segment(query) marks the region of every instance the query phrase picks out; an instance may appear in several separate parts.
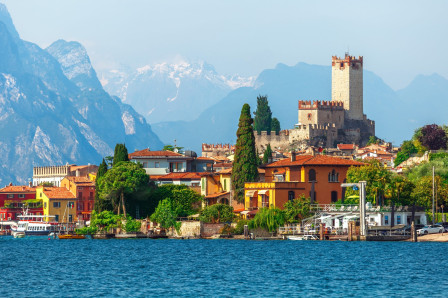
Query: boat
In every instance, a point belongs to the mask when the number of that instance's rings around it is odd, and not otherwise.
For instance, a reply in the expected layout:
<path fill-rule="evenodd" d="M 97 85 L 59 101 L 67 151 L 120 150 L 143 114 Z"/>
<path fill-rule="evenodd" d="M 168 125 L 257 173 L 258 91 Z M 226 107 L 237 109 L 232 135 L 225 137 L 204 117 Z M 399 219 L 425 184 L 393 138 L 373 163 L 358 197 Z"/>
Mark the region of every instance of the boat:
<path fill-rule="evenodd" d="M 291 236 L 288 236 L 287 239 L 290 240 L 319 240 L 319 238 L 317 236 L 313 235 L 304 235 L 302 236 L 295 235 Z"/>
<path fill-rule="evenodd" d="M 85 235 L 66 234 L 59 234 L 57 237 L 62 240 L 63 239 L 86 239 Z"/>
<path fill-rule="evenodd" d="M 55 216 L 42 215 L 38 215 L 28 214 L 27 210 L 24 210 L 22 214 L 18 216 L 19 220 L 11 223 L 11 231 L 13 235 L 16 233 L 23 233 L 27 236 L 48 236 L 52 232 L 59 231 L 61 226 L 56 222 L 48 221 L 44 221 L 44 219 L 48 220 L 52 220 Z"/>
<path fill-rule="evenodd" d="M 25 236 L 25 232 L 14 232 L 12 233 L 14 238 L 24 238 Z"/>

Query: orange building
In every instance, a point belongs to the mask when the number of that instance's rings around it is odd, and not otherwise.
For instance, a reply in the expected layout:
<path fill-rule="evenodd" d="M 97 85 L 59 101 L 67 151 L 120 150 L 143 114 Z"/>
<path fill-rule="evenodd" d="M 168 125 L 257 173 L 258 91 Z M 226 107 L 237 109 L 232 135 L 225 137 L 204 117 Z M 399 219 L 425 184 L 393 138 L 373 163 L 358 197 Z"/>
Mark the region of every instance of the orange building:
<path fill-rule="evenodd" d="M 67 176 L 61 182 L 61 187 L 64 187 L 72 193 L 77 199 L 77 205 L 76 214 L 78 220 L 90 220 L 90 216 L 92 211 L 94 207 L 95 189 L 95 183 L 87 177 Z"/>
<path fill-rule="evenodd" d="M 297 156 L 293 152 L 290 159 L 285 159 L 265 165 L 265 182 L 254 182 L 245 184 L 245 206 L 246 210 L 256 210 L 259 208 L 272 206 L 283 208 L 285 203 L 298 197 L 302 194 L 312 199 L 312 201 L 321 204 L 328 204 L 333 203 L 342 198 L 343 192 L 341 185 L 346 179 L 347 170 L 351 166 L 360 166 L 364 163 L 330 156 L 320 155 L 313 156 L 309 155 Z"/>

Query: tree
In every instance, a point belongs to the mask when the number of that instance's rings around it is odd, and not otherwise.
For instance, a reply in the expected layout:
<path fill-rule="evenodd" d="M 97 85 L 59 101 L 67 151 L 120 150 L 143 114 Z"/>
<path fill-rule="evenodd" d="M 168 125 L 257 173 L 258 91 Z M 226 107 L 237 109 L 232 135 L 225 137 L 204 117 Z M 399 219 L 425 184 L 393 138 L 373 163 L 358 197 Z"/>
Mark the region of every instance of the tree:
<path fill-rule="evenodd" d="M 300 222 L 306 218 L 310 217 L 310 198 L 306 198 L 303 194 L 301 196 L 291 201 L 286 202 L 284 205 L 284 209 L 286 222 L 292 223 L 296 222 Z"/>
<path fill-rule="evenodd" d="M 267 164 L 269 161 L 269 160 L 272 156 L 272 152 L 270 144 L 268 144 L 263 156 L 263 164 Z"/>
<path fill-rule="evenodd" d="M 255 117 L 254 118 L 254 130 L 258 132 L 259 135 L 261 131 L 267 131 L 269 135 L 270 131 L 271 133 L 272 121 L 272 113 L 270 109 L 268 101 L 267 96 L 263 96 L 259 95 L 257 98 L 257 108 L 255 112 L 254 113 Z"/>
<path fill-rule="evenodd" d="M 397 153 L 397 157 L 394 161 L 394 165 L 397 166 L 408 159 L 409 159 L 409 157 L 418 152 L 418 151 L 413 141 L 404 141 L 401 147 L 399 152 Z"/>
<path fill-rule="evenodd" d="M 412 195 L 417 205 L 423 207 L 428 210 L 432 209 L 432 194 L 433 192 L 432 187 L 433 183 L 432 176 L 427 176 L 418 180 L 415 185 Z M 440 205 L 447 202 L 448 196 L 448 189 L 446 184 L 442 183 L 442 180 L 440 176 L 435 176 L 435 194 L 438 199 L 438 205 Z"/>
<path fill-rule="evenodd" d="M 171 145 L 165 145 L 162 150 L 165 151 L 170 151 L 175 152 L 173 151 L 181 152 L 181 151 L 184 147 L 175 146 Z"/>
<path fill-rule="evenodd" d="M 347 183 L 357 183 L 360 181 L 367 181 L 366 192 L 367 200 L 373 203 L 378 205 L 382 204 L 381 198 L 382 198 L 385 192 L 387 183 L 389 183 L 391 175 L 391 172 L 384 168 L 380 162 L 376 160 L 373 160 L 363 166 L 359 167 L 350 167 L 347 173 Z M 355 191 L 350 188 L 346 190 L 346 197 L 353 195 L 358 195 L 359 191 Z"/>
<path fill-rule="evenodd" d="M 153 202 L 159 202 L 165 199 L 169 198 L 171 202 L 173 211 L 174 211 L 176 216 L 181 217 L 186 217 L 193 214 L 197 212 L 197 207 L 196 209 L 194 205 L 200 202 L 202 198 L 199 194 L 185 185 L 180 185 L 167 184 L 158 187 L 155 191 L 153 195 Z"/>
<path fill-rule="evenodd" d="M 99 193 L 101 192 L 99 184 L 99 180 L 105 175 L 108 169 L 105 159 L 103 159 L 101 164 L 99 166 L 96 177 L 95 184 L 95 193 L 94 210 L 99 213 L 100 212 L 106 209 L 108 209 L 107 206 L 106 202 L 100 198 Z"/>
<path fill-rule="evenodd" d="M 208 206 L 202 210 L 200 217 L 200 221 L 208 223 L 217 223 L 232 222 L 235 217 L 234 213 L 233 212 L 233 207 L 230 206 L 225 204 L 213 204 L 215 205 Z"/>
<path fill-rule="evenodd" d="M 277 136 L 278 135 L 281 129 L 280 123 L 278 119 L 274 117 L 272 120 L 272 124 L 270 125 L 272 125 L 271 130 L 276 132 Z"/>
<path fill-rule="evenodd" d="M 381 141 L 382 140 L 375 136 L 370 136 L 368 142 L 367 141 L 367 146 L 373 144 L 379 144 Z"/>
<path fill-rule="evenodd" d="M 149 177 L 141 166 L 142 165 L 124 161 L 114 165 L 114 167 L 107 171 L 105 175 L 99 180 L 100 198 L 106 200 L 110 200 L 112 206 L 120 215 L 120 206 L 122 207 L 124 216 L 126 217 L 126 206 L 125 195 L 129 195 L 142 189 L 148 187 Z"/>
<path fill-rule="evenodd" d="M 90 227 L 91 227 L 97 231 L 101 233 L 106 233 L 110 231 L 112 229 L 118 227 L 121 217 L 117 215 L 110 211 L 102 211 L 101 213 L 97 213 L 93 211 L 92 210 Z"/>
<path fill-rule="evenodd" d="M 133 219 L 129 216 L 128 216 L 126 220 L 126 222 L 123 228 L 127 233 L 138 232 L 140 231 L 141 227 L 141 222 L 137 220 Z"/>
<path fill-rule="evenodd" d="M 278 208 L 261 208 L 255 216 L 254 219 L 249 222 L 249 228 L 261 228 L 266 230 L 270 232 L 275 232 L 278 228 L 284 224 L 286 220 L 286 216 L 284 211 Z"/>
<path fill-rule="evenodd" d="M 427 125 L 421 128 L 421 133 L 418 137 L 418 139 L 421 143 L 424 146 L 430 150 L 434 150 L 445 149 L 447 148 L 447 137 L 445 132 L 443 128 L 435 124 L 430 124 L 432 125 Z"/>
<path fill-rule="evenodd" d="M 159 203 L 154 213 L 150 217 L 152 221 L 159 223 L 162 228 L 168 229 L 173 227 L 177 230 L 181 229 L 180 228 L 180 223 L 176 222 L 177 216 L 175 212 L 172 207 L 172 203 L 170 199 L 168 198 L 159 202 Z"/>
<path fill-rule="evenodd" d="M 113 162 L 113 166 L 114 166 L 123 161 L 129 161 L 128 155 L 128 151 L 125 145 L 126 144 L 116 144 L 114 152 Z"/>
<path fill-rule="evenodd" d="M 253 120 L 250 115 L 250 107 L 248 104 L 244 104 L 240 115 L 237 133 L 237 142 L 235 148 L 234 162 L 233 162 L 231 178 L 234 195 L 238 202 L 244 202 L 244 182 L 256 181 L 258 177 L 257 158 L 255 147 L 255 141 L 252 124 Z"/>

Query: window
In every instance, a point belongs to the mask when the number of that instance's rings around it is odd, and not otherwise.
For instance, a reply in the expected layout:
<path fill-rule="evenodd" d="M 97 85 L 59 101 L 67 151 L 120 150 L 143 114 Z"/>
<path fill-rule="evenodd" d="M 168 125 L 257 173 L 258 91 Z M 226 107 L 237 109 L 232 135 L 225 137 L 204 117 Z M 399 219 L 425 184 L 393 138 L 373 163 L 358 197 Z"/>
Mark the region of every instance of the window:
<path fill-rule="evenodd" d="M 89 197 L 91 199 L 95 198 L 94 197 L 93 192 L 90 192 Z"/>
<path fill-rule="evenodd" d="M 59 215 L 55 215 L 55 221 L 58 222 L 59 220 Z"/>
<path fill-rule="evenodd" d="M 148 162 L 143 162 L 143 168 L 148 168 Z"/>
<path fill-rule="evenodd" d="M 23 194 L 19 194 L 18 197 L 21 198 L 25 198 L 25 195 Z"/>
<path fill-rule="evenodd" d="M 71 215 L 69 215 L 69 222 L 72 222 L 73 220 L 73 216 Z"/>
<path fill-rule="evenodd" d="M 288 201 L 293 201 L 295 197 L 295 195 L 294 191 L 288 191 Z"/>
<path fill-rule="evenodd" d="M 397 224 L 401 224 L 401 217 L 399 214 L 397 217 Z"/>
<path fill-rule="evenodd" d="M 263 194 L 262 197 L 262 207 L 269 207 L 269 197 L 265 194 Z"/>
<path fill-rule="evenodd" d="M 83 211 L 83 204 L 82 203 L 78 203 L 78 211 Z"/>
<path fill-rule="evenodd" d="M 76 189 L 81 190 L 83 189 L 83 187 L 79 187 Z"/>
<path fill-rule="evenodd" d="M 333 203 L 337 202 L 338 198 L 338 194 L 337 191 L 332 191 L 331 194 L 331 202 Z"/>
<path fill-rule="evenodd" d="M 155 168 L 159 168 L 159 162 L 155 162 L 154 164 Z"/>
<path fill-rule="evenodd" d="M 224 179 L 224 183 L 223 190 L 226 191 L 227 187 L 227 181 L 228 180 Z"/>
<path fill-rule="evenodd" d="M 67 208 L 73 209 L 75 204 L 74 202 L 68 202 L 67 206 L 69 207 Z"/>
<path fill-rule="evenodd" d="M 53 207 L 56 208 L 60 208 L 60 202 L 53 202 Z"/>
<path fill-rule="evenodd" d="M 309 121 L 310 119 L 311 121 L 312 116 L 311 112 L 310 114 L 309 112 L 307 116 Z"/>
<path fill-rule="evenodd" d="M 385 225 L 389 225 L 389 216 L 387 215 L 385 215 Z"/>
<path fill-rule="evenodd" d="M 78 194 L 78 199 L 81 200 L 82 200 L 82 194 L 80 191 Z"/>
<path fill-rule="evenodd" d="M 310 169 L 308 175 L 309 173 L 309 178 L 308 180 L 309 182 L 314 181 L 316 181 L 316 171 L 314 169 Z"/>
<path fill-rule="evenodd" d="M 7 198 L 14 198 L 14 194 L 9 194 L 8 193 Z"/>
<path fill-rule="evenodd" d="M 328 175 L 328 182 L 339 182 L 339 174 L 333 169 Z"/>

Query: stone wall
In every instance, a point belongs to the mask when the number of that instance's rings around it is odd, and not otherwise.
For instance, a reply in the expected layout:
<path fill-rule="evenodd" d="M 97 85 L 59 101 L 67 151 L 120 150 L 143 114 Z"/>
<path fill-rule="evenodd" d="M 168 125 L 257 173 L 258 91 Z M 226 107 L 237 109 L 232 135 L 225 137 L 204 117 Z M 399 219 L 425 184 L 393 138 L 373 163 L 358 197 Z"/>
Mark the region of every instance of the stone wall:
<path fill-rule="evenodd" d="M 289 146 L 289 131 L 287 130 L 282 130 L 284 131 L 280 131 L 278 135 L 275 134 L 275 131 L 271 131 L 269 135 L 268 135 L 266 131 L 261 131 L 260 135 L 257 134 L 257 132 L 254 132 L 256 147 L 256 148 L 260 154 L 264 152 L 265 151 L 268 144 L 270 144 L 270 145 L 273 151 L 274 150 L 279 148 L 282 150 L 288 150 Z"/>
<path fill-rule="evenodd" d="M 210 237 L 217 234 L 220 234 L 220 232 L 223 228 L 225 224 L 221 223 L 218 224 L 204 223 L 202 225 L 201 233 L 201 237 Z"/>

